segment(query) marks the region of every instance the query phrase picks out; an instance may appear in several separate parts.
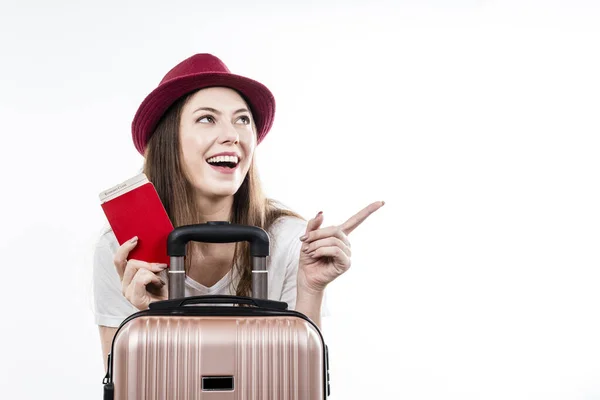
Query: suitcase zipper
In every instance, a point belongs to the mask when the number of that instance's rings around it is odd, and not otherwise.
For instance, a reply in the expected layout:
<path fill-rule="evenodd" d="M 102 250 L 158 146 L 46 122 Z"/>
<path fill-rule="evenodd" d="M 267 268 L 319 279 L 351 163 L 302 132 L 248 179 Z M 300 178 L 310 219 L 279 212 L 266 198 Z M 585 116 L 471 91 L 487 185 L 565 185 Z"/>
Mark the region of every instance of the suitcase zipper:
<path fill-rule="evenodd" d="M 111 371 L 112 367 L 111 358 L 111 353 L 108 354 L 107 365 L 107 371 L 105 376 L 103 380 L 103 384 L 106 384 L 110 382 L 111 380 Z"/>
<path fill-rule="evenodd" d="M 104 393 L 103 400 L 114 400 L 114 385 L 112 382 L 112 372 L 111 353 L 108 354 L 107 370 L 106 374 L 103 380 L 104 388 Z"/>

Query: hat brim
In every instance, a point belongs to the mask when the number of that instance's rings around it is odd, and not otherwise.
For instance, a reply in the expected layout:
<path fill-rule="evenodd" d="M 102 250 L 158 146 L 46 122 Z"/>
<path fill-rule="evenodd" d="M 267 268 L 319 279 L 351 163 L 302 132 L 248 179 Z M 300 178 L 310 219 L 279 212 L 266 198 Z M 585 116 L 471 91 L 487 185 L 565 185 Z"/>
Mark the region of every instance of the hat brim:
<path fill-rule="evenodd" d="M 136 113 L 132 123 L 132 133 L 134 145 L 140 154 L 144 155 L 147 142 L 163 115 L 178 99 L 187 94 L 208 87 L 226 87 L 238 91 L 249 104 L 257 129 L 257 144 L 262 141 L 272 126 L 276 107 L 274 96 L 268 88 L 259 82 L 239 75 L 221 72 L 212 72 L 208 73 L 192 74 L 175 78 L 160 85 L 147 96 L 141 104 Z"/>

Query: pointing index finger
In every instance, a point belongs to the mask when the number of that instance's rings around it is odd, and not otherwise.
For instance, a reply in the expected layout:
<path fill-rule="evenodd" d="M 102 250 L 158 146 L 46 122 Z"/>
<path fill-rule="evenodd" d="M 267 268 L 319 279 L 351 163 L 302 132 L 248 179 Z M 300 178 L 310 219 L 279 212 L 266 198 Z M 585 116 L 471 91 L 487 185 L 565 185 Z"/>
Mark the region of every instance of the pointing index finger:
<path fill-rule="evenodd" d="M 378 201 L 373 203 L 372 203 L 360 211 L 345 222 L 341 226 L 342 231 L 347 235 L 351 233 L 355 229 L 373 213 L 383 206 L 386 203 L 382 201 Z"/>

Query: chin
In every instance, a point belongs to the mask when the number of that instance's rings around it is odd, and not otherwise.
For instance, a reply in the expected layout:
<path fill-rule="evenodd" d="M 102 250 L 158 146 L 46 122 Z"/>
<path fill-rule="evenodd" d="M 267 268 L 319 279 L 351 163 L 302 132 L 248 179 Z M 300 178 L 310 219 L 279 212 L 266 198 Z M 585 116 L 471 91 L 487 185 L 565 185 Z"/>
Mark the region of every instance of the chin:
<path fill-rule="evenodd" d="M 216 197 L 227 197 L 232 196 L 236 194 L 239 188 L 240 187 L 236 187 L 232 188 L 223 188 L 219 189 L 213 188 L 210 194 L 211 194 Z"/>
<path fill-rule="evenodd" d="M 204 184 L 199 185 L 195 184 L 194 186 L 197 191 L 208 198 L 220 198 L 227 197 L 235 195 L 241 186 L 241 181 L 239 184 L 233 182 L 229 183 L 218 182 L 220 183 L 210 185 L 208 186 Z"/>

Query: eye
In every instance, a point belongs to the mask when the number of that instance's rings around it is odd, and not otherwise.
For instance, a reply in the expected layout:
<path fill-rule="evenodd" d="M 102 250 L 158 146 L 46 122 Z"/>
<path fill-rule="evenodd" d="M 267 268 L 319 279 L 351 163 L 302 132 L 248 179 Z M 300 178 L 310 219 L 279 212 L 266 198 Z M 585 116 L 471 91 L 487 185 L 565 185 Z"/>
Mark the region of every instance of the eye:
<path fill-rule="evenodd" d="M 245 125 L 249 125 L 250 123 L 251 122 L 249 117 L 244 115 L 244 116 L 239 117 L 236 122 L 237 123 L 238 121 L 242 121 L 242 124 Z"/>
<path fill-rule="evenodd" d="M 209 115 L 205 115 L 200 117 L 195 121 L 198 123 L 213 123 L 215 122 L 213 117 Z"/>

